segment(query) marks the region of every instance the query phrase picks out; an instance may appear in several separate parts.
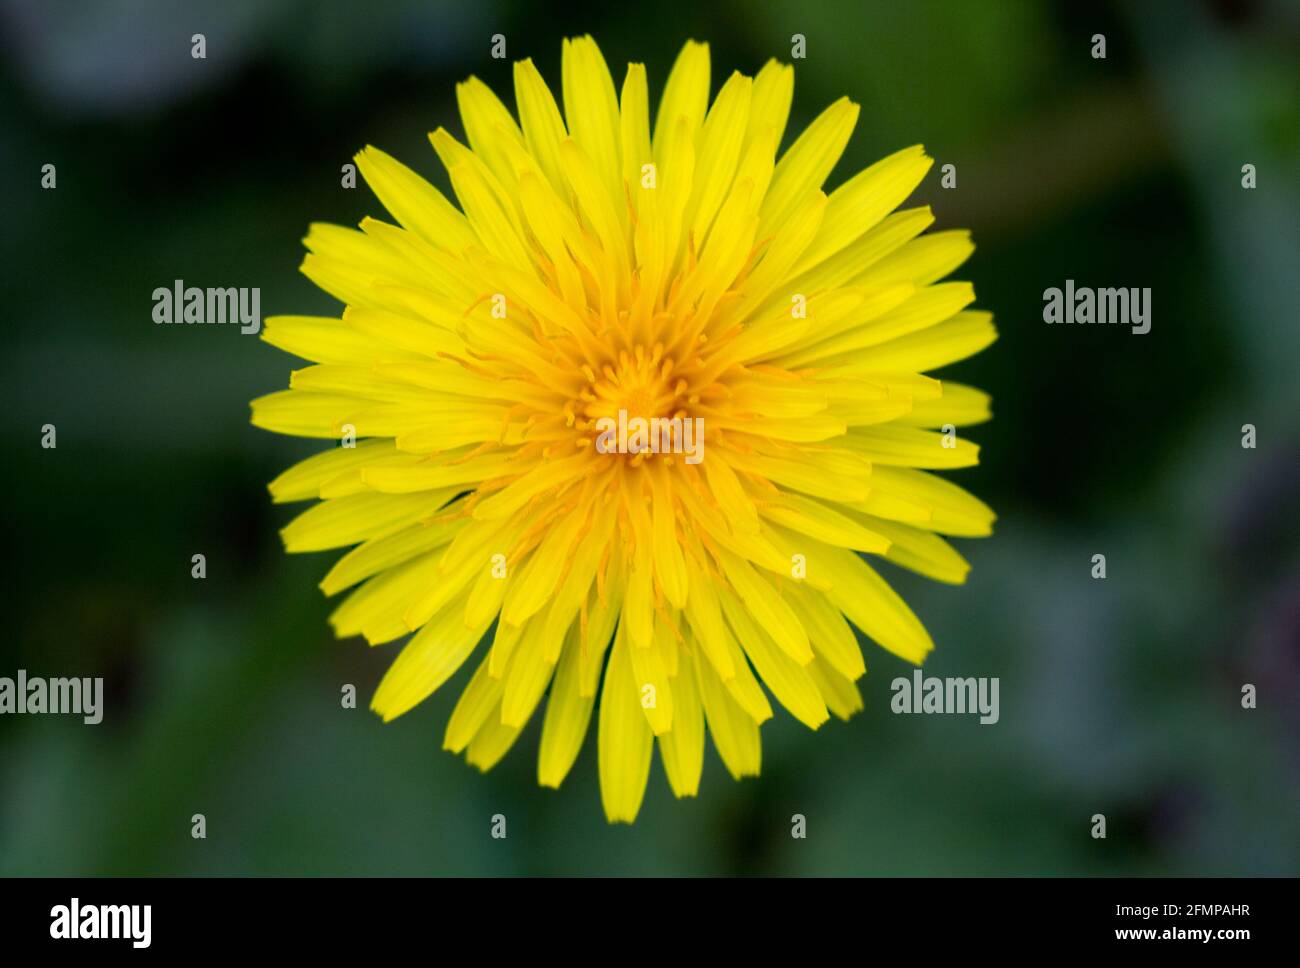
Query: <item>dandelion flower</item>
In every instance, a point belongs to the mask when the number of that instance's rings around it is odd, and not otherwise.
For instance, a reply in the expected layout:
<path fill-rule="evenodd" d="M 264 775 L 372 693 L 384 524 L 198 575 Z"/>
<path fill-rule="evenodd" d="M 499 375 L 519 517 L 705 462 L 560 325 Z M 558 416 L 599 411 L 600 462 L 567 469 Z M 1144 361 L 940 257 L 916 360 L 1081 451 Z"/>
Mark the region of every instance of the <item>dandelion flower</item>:
<path fill-rule="evenodd" d="M 371 702 L 386 722 L 418 705 L 480 652 L 445 732 L 444 746 L 486 771 L 508 751 L 545 697 L 537 780 L 558 788 L 573 764 L 595 715 L 601 796 L 608 820 L 632 822 L 641 808 L 655 744 L 676 796 L 697 794 L 707 736 L 734 778 L 760 773 L 760 727 L 778 704 L 810 729 L 860 710 L 864 660 L 854 628 L 904 660 L 920 664 L 933 642 L 911 610 L 863 558 L 874 555 L 943 582 L 962 583 L 969 566 L 942 536 L 987 536 L 995 516 L 985 504 L 930 471 L 975 465 L 979 449 L 952 429 L 989 419 L 987 394 L 923 374 L 987 347 L 996 331 L 966 282 L 939 282 L 973 251 L 966 231 L 925 232 L 934 219 L 926 206 L 897 211 L 932 165 L 920 145 L 894 153 L 827 192 L 823 186 L 852 133 L 859 107 L 845 98 L 829 106 L 779 154 L 792 101 L 793 69 L 771 61 L 752 78 L 733 72 L 711 103 L 708 46 L 687 42 L 670 73 L 652 128 L 644 65 L 630 64 L 619 92 L 592 38 L 564 42 L 561 107 L 529 59 L 514 64 L 516 117 L 475 77 L 456 88 L 467 144 L 440 128 L 429 137 L 453 187 L 455 202 L 389 155 L 369 146 L 355 156 L 359 170 L 396 223 L 367 217 L 358 229 L 312 224 L 302 272 L 346 305 L 339 318 L 284 316 L 267 320 L 265 340 L 312 363 L 291 373 L 289 389 L 254 400 L 252 423 L 271 431 L 343 442 L 290 468 L 269 485 L 275 502 L 320 500 L 282 530 L 288 552 L 350 548 L 320 583 L 327 596 L 348 592 L 330 618 L 336 633 L 382 644 L 407 637 Z M 664 444 L 682 444 L 682 428 L 701 427 L 695 456 L 672 446 L 600 447 L 602 428 L 639 418 L 669 429 Z"/>

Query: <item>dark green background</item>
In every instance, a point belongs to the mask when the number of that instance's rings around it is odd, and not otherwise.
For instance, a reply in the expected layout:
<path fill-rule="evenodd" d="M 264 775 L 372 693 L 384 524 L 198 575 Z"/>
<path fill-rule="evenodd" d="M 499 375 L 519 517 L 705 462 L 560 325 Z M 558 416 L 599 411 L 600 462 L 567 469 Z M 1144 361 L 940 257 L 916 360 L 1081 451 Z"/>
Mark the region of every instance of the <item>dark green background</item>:
<path fill-rule="evenodd" d="M 427 873 L 1280 874 L 1300 869 L 1300 319 L 1297 315 L 1300 9 L 1285 2 L 1087 3 L 990 2 L 588 3 L 563 13 L 521 3 L 94 2 L 0 1 L 0 165 L 5 176 L 0 295 L 4 313 L 6 628 L 0 639 L 0 674 L 105 676 L 107 713 L 98 727 L 54 716 L 0 718 L 0 873 L 423 874 Z M 558 91 L 560 38 L 591 31 L 620 82 L 627 60 L 647 63 L 653 99 L 686 37 L 712 43 L 715 89 L 733 68 L 752 73 L 804 33 L 791 132 L 844 93 L 863 105 L 858 128 L 831 185 L 888 152 L 922 141 L 938 161 L 917 196 L 935 207 L 938 228 L 970 227 L 979 248 L 964 270 L 1002 335 L 982 356 L 944 372 L 993 392 L 996 419 L 970 433 L 984 447 L 982 466 L 956 475 L 1001 513 L 994 539 L 959 543 L 975 567 L 965 588 L 947 588 L 886 569 L 936 637 L 927 674 L 1001 677 L 1001 723 L 889 713 L 889 681 L 909 668 L 869 645 L 865 714 L 812 734 L 781 712 L 764 729 L 763 778 L 734 784 L 710 749 L 700 798 L 675 802 L 657 765 L 636 827 L 607 827 L 598 800 L 593 729 L 575 771 L 558 794 L 534 784 L 539 717 L 504 762 L 484 777 L 440 749 L 442 729 L 468 670 L 414 712 L 385 727 L 364 706 L 396 649 L 332 640 L 317 583 L 335 555 L 285 556 L 276 533 L 295 509 L 270 506 L 264 483 L 317 445 L 250 428 L 247 400 L 283 386 L 296 361 L 232 327 L 155 327 L 151 291 L 172 284 L 261 287 L 263 314 L 336 311 L 297 270 L 306 224 L 383 214 L 367 188 L 341 189 L 340 166 L 371 142 L 446 185 L 424 135 L 440 124 L 460 135 L 452 84 L 474 72 L 513 102 L 509 63 L 488 59 L 491 34 L 506 35 L 510 59 L 532 56 Z M 1043 324 L 1042 291 L 1070 277 L 1080 285 L 1152 287 L 1153 332 Z M 362 708 L 340 709 L 340 686 L 357 683 Z M 938 187 L 938 164 L 957 166 L 957 189 Z M 192 33 L 207 34 L 207 60 L 188 56 Z M 57 164 L 57 190 L 39 188 L 42 164 Z M 1089 578 L 1093 554 L 1108 556 L 1109 579 Z M 208 579 L 190 579 L 190 556 L 207 555 Z M 190 816 L 207 815 L 208 839 L 190 839 Z M 38 446 L 43 423 L 57 425 L 58 449 Z M 1259 709 L 1240 708 L 1245 682 L 1258 686 Z M 1244 422 L 1258 426 L 1258 449 L 1239 446 Z M 508 817 L 508 839 L 489 838 L 494 813 Z M 807 840 L 790 838 L 793 813 L 807 816 Z M 1240 187 L 1244 163 L 1258 166 L 1258 189 Z M 1094 813 L 1108 817 L 1108 839 L 1089 836 Z M 1089 56 L 1099 31 L 1110 56 Z"/>

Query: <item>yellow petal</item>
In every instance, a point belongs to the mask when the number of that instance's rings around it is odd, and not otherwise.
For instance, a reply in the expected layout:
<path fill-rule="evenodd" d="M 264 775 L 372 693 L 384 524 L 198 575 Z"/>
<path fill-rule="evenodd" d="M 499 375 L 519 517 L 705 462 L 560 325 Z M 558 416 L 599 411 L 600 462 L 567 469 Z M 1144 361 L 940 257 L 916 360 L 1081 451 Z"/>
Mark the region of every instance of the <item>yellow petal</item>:
<path fill-rule="evenodd" d="M 774 297 L 752 314 L 750 322 L 732 344 L 719 352 L 728 360 L 744 362 L 772 360 L 773 365 L 785 367 L 785 360 L 782 354 L 806 343 L 816 343 L 826 334 L 838 332 L 858 319 L 860 313 L 874 314 L 883 311 L 879 305 L 883 299 L 885 308 L 891 308 L 895 290 L 889 290 L 873 295 L 873 302 L 869 302 L 863 290 L 851 288 L 834 289 L 809 296 L 803 306 L 804 318 L 795 317 L 796 297 L 805 296 L 803 292 L 788 293 L 778 288 Z"/>
<path fill-rule="evenodd" d="M 585 629 L 580 629 L 582 647 L 580 653 L 580 692 L 585 697 L 595 697 L 605 656 L 621 613 L 623 599 L 625 594 L 625 583 L 621 574 L 613 573 L 607 579 L 606 594 L 604 598 L 597 596 L 593 588 L 593 597 L 588 607 L 588 618 Z"/>
<path fill-rule="evenodd" d="M 830 717 L 820 693 L 804 667 L 814 659 L 810 648 L 805 661 L 797 661 L 767 633 L 771 628 L 766 626 L 729 591 L 721 595 L 723 609 L 736 636 L 760 677 L 780 703 L 797 719 L 812 729 L 816 729 Z"/>
<path fill-rule="evenodd" d="M 559 143 L 568 135 L 553 95 L 530 58 L 514 63 L 514 77 L 517 106 L 528 150 L 537 161 L 553 189 L 562 191 L 566 183 L 559 155 Z"/>
<path fill-rule="evenodd" d="M 408 634 L 412 631 L 402 620 L 402 615 L 411 600 L 437 576 L 440 552 L 434 551 L 416 557 L 376 575 L 349 594 L 332 613 L 329 620 L 339 638 L 363 633 L 372 645 L 392 640 Z"/>
<path fill-rule="evenodd" d="M 697 795 L 703 764 L 704 736 L 704 716 L 696 682 L 696 675 L 693 661 L 683 661 L 678 675 L 673 681 L 674 710 L 672 728 L 657 738 L 661 759 L 672 790 L 677 797 Z"/>
<path fill-rule="evenodd" d="M 350 327 L 364 334 L 414 354 L 433 357 L 441 353 L 465 355 L 465 346 L 461 338 L 456 334 L 413 317 L 409 312 L 396 312 L 350 307 L 343 313 L 343 321 Z"/>
<path fill-rule="evenodd" d="M 406 605 L 401 614 L 402 619 L 412 631 L 420 627 L 439 611 L 459 596 L 465 588 L 486 574 L 490 576 L 495 566 L 494 555 L 504 554 L 501 529 L 486 528 L 471 521 L 460 530 L 446 550 L 438 553 L 438 573 L 440 580 L 427 583 Z"/>
<path fill-rule="evenodd" d="M 488 664 L 488 673 L 492 678 L 500 680 L 504 678 L 514 651 L 528 625 L 516 626 L 499 620 L 496 625 L 487 660 Z"/>
<path fill-rule="evenodd" d="M 773 482 L 810 495 L 836 501 L 851 502 L 865 500 L 870 491 L 867 479 L 871 471 L 870 463 L 864 459 L 856 473 L 846 473 L 832 465 L 827 451 L 806 451 L 802 453 L 781 456 L 753 452 L 745 454 L 726 452 L 723 457 L 737 469 L 762 476 Z"/>
<path fill-rule="evenodd" d="M 293 371 L 290 378 L 290 389 L 355 396 L 362 404 L 370 401 L 397 402 L 409 402 L 416 405 L 436 403 L 438 398 L 425 389 L 389 379 L 376 372 L 373 366 L 359 366 L 336 364 L 319 364 Z"/>
<path fill-rule="evenodd" d="M 953 584 L 964 584 L 970 567 L 964 558 L 945 540 L 932 532 L 867 515 L 859 515 L 865 525 L 878 531 L 890 539 L 891 545 L 885 555 L 890 561 L 938 581 Z"/>
<path fill-rule="evenodd" d="M 948 381 L 943 381 L 942 397 L 915 404 L 910 412 L 898 420 L 901 424 L 925 428 L 936 428 L 948 424 L 959 426 L 975 425 L 991 419 L 991 397 L 985 392 L 969 386 Z"/>
<path fill-rule="evenodd" d="M 760 136 L 771 137 L 771 150 L 775 151 L 781 141 L 789 116 L 793 95 L 794 72 L 792 66 L 779 63 L 773 59 L 768 61 L 755 77 L 746 140 L 746 148 Z"/>
<path fill-rule="evenodd" d="M 800 273 L 790 285 L 794 292 L 814 293 L 853 283 L 870 268 L 914 239 L 934 222 L 934 217 L 929 206 L 895 212 L 841 250 L 809 269 Z"/>
<path fill-rule="evenodd" d="M 898 497 L 904 497 L 912 504 L 927 509 L 924 527 L 948 535 L 975 537 L 991 534 L 996 515 L 986 504 L 948 480 L 926 472 L 909 468 L 880 466 L 873 470 L 871 480 L 873 492 Z"/>
<path fill-rule="evenodd" d="M 410 559 L 448 544 L 468 522 L 462 518 L 447 517 L 433 523 L 421 522 L 390 535 L 369 540 L 355 548 L 336 562 L 319 585 L 326 595 L 332 595 L 365 579 L 394 567 Z"/>
<path fill-rule="evenodd" d="M 658 160 L 663 161 L 663 150 L 670 128 L 685 118 L 687 136 L 693 141 L 705 116 L 710 88 L 710 64 L 708 44 L 691 40 L 686 42 L 675 61 L 667 80 L 656 118 L 653 139 L 654 152 Z"/>
<path fill-rule="evenodd" d="M 487 166 L 503 185 L 513 185 L 515 175 L 508 146 L 512 144 L 524 150 L 523 134 L 505 106 L 490 88 L 478 78 L 472 76 L 456 86 L 457 101 L 470 148 Z"/>
<path fill-rule="evenodd" d="M 601 558 L 605 553 L 612 522 L 610 516 L 602 515 L 597 518 L 579 541 L 559 578 L 544 622 L 544 637 L 547 642 L 558 644 L 578 613 L 581 606 L 587 599 Z M 548 656 L 553 662 L 558 656 L 558 651 Z"/>
<path fill-rule="evenodd" d="M 639 548 L 647 550 L 637 552 L 628 576 L 619 627 L 621 631 L 625 631 L 632 645 L 637 648 L 648 648 L 653 640 L 654 615 L 653 607 L 652 559 L 648 551 L 650 539 L 647 527 L 638 530 Z"/>
<path fill-rule="evenodd" d="M 787 366 L 832 365 L 861 357 L 863 350 L 912 333 L 926 329 L 952 317 L 972 302 L 976 296 L 970 283 L 958 282 L 934 285 L 918 291 L 895 309 L 854 329 L 847 331 L 783 359 Z"/>
<path fill-rule="evenodd" d="M 528 626 L 514 650 L 504 678 L 504 689 L 501 708 L 501 720 L 504 725 L 522 728 L 531 716 L 550 682 L 555 666 L 545 659 L 545 644 L 540 636 L 541 624 L 534 621 Z"/>
<path fill-rule="evenodd" d="M 474 517 L 479 520 L 496 520 L 516 511 L 537 495 L 573 478 L 580 470 L 591 467 L 588 454 L 581 453 L 571 457 L 540 464 L 500 491 L 479 503 L 474 512 Z"/>
<path fill-rule="evenodd" d="M 846 247 L 876 225 L 887 215 L 903 203 L 920 182 L 934 161 L 925 154 L 922 146 L 918 145 L 897 152 L 868 167 L 838 187 L 830 196 L 821 230 L 816 240 L 805 252 L 796 271 L 801 272 L 818 264 Z M 915 277 L 899 273 L 899 279 L 911 279 Z"/>
<path fill-rule="evenodd" d="M 732 467 L 724 460 L 703 461 L 707 482 L 717 505 L 733 528 L 746 533 L 755 533 L 759 530 L 758 515 L 754 503 L 745 492 Z"/>
<path fill-rule="evenodd" d="M 605 673 L 598 727 L 598 764 L 602 803 L 609 822 L 634 822 L 641 805 L 648 777 L 653 744 L 653 733 L 641 708 L 631 666 L 630 647 L 620 629 L 616 637 Z"/>
<path fill-rule="evenodd" d="M 331 224 L 318 222 L 310 224 L 307 236 L 303 240 L 305 247 L 319 259 L 346 268 L 346 286 L 363 283 L 368 287 L 379 281 L 421 285 L 422 277 L 417 267 L 407 260 L 400 257 L 386 241 L 366 232 Z M 344 296 L 347 292 L 339 291 L 336 295 Z"/>
<path fill-rule="evenodd" d="M 816 657 L 850 680 L 856 680 L 865 673 L 866 668 L 860 647 L 852 629 L 839 610 L 830 604 L 824 595 L 805 588 L 796 588 L 790 595 L 790 603 L 805 625 Z"/>
<path fill-rule="evenodd" d="M 579 647 L 575 633 L 566 643 L 559 660 L 549 697 L 542 730 L 538 762 L 538 783 L 543 786 L 558 788 L 568 773 L 580 750 L 587 731 L 595 700 L 591 697 L 584 697 L 579 690 Z"/>
<path fill-rule="evenodd" d="M 552 597 L 574 544 L 587 521 L 590 509 L 582 505 L 552 524 L 539 547 L 517 572 L 502 610 L 502 617 L 508 622 L 519 625 L 543 608 Z"/>
<path fill-rule="evenodd" d="M 651 541 L 655 575 L 665 596 L 674 607 L 680 609 L 686 605 L 688 591 L 688 581 L 680 543 L 677 534 L 677 510 L 671 499 L 670 484 L 661 465 L 652 476 L 652 527 Z"/>
<path fill-rule="evenodd" d="M 500 721 L 499 708 L 493 711 L 482 725 L 467 749 L 466 754 L 467 762 L 484 772 L 490 770 L 509 750 L 520 735 L 520 729 L 506 725 Z"/>
<path fill-rule="evenodd" d="M 641 184 L 645 165 L 653 163 L 649 125 L 649 109 L 647 80 L 644 64 L 629 64 L 622 89 L 620 103 L 620 130 L 623 165 L 623 177 L 628 186 L 638 189 Z M 640 193 L 633 191 L 634 198 Z"/>
<path fill-rule="evenodd" d="M 458 200 L 478 238 L 486 249 L 509 265 L 531 266 L 530 258 L 522 242 L 517 221 L 505 190 L 481 159 L 458 142 L 441 127 L 428 136 L 446 167 Z"/>
<path fill-rule="evenodd" d="M 298 516 L 280 532 L 289 552 L 316 551 L 340 547 L 396 533 L 433 514 L 457 494 L 455 488 L 404 495 L 365 493 L 321 502 Z"/>
<path fill-rule="evenodd" d="M 339 364 L 367 364 L 389 360 L 416 359 L 415 354 L 368 337 L 339 319 L 308 316 L 272 316 L 265 320 L 261 336 L 263 340 L 283 350 L 313 362 Z"/>
<path fill-rule="evenodd" d="M 601 169 L 575 139 L 569 138 L 561 144 L 561 154 L 565 167 L 565 173 L 583 212 L 598 234 L 605 253 L 612 259 L 620 295 L 626 296 L 626 282 L 630 273 L 627 247 L 620 221 L 620 212 L 625 212 L 625 200 L 623 196 L 614 197 L 602 187 Z"/>
<path fill-rule="evenodd" d="M 926 234 L 907 243 L 890 255 L 865 270 L 854 282 L 860 285 L 873 286 L 902 281 L 910 281 L 921 286 L 928 285 L 946 276 L 964 262 L 975 249 L 968 230 L 949 230 Z"/>
<path fill-rule="evenodd" d="M 480 482 L 509 474 L 514 466 L 511 460 L 514 454 L 505 451 L 485 453 L 472 459 L 437 460 L 412 458 L 412 463 L 387 463 L 361 468 L 360 479 L 368 487 L 383 493 L 408 493 L 456 485 L 476 484 Z"/>
<path fill-rule="evenodd" d="M 833 668 L 819 658 L 807 667 L 807 672 L 825 700 L 828 709 L 839 718 L 845 720 L 863 709 L 863 701 L 856 684 L 843 676 Z"/>
<path fill-rule="evenodd" d="M 429 696 L 458 670 L 482 637 L 490 621 L 472 628 L 466 627 L 462 619 L 462 608 L 454 603 L 442 611 L 408 642 L 381 681 L 372 700 L 371 708 L 387 722 L 409 710 Z"/>
<path fill-rule="evenodd" d="M 686 561 L 693 591 L 687 601 L 686 614 L 694 633 L 695 639 L 703 653 L 722 679 L 730 679 L 737 675 L 731 653 L 726 644 L 728 633 L 724 625 L 712 579 L 701 572 L 692 557 L 687 557 Z"/>
<path fill-rule="evenodd" d="M 340 435 L 337 429 L 338 422 L 366 402 L 354 397 L 340 394 L 320 393 L 298 390 L 285 390 L 259 397 L 251 402 L 251 423 L 255 426 L 274 432 L 306 437 L 339 439 Z"/>
<path fill-rule="evenodd" d="M 380 201 L 400 223 L 432 245 L 458 252 L 475 242 L 474 234 L 464 216 L 437 189 L 406 166 L 377 148 L 368 146 L 355 156 L 359 170 Z"/>
<path fill-rule="evenodd" d="M 830 106 L 804 130 L 777 164 L 762 209 L 760 235 L 765 235 L 784 222 L 803 198 L 813 191 L 820 188 L 838 160 L 851 135 L 859 113 L 859 106 L 842 97 Z"/>
<path fill-rule="evenodd" d="M 930 637 L 912 611 L 890 586 L 855 553 L 810 541 L 808 560 L 809 570 L 818 569 L 829 575 L 832 585 L 828 597 L 857 627 L 887 650 L 917 665 L 933 647 Z"/>
<path fill-rule="evenodd" d="M 965 311 L 933 327 L 874 346 L 864 357 L 862 368 L 879 371 L 898 370 L 909 372 L 927 371 L 972 356 L 995 341 L 997 335 L 990 312 Z"/>
<path fill-rule="evenodd" d="M 729 651 L 731 665 L 734 669 L 734 675 L 730 678 L 722 680 L 724 687 L 728 693 L 755 724 L 760 724 L 773 717 L 773 712 L 765 692 L 751 669 L 750 663 L 732 631 L 731 627 L 724 622 L 725 634 L 723 640 L 724 647 Z"/>
<path fill-rule="evenodd" d="M 903 426 L 871 426 L 855 428 L 842 439 L 844 444 L 860 452 L 875 464 L 907 466 L 922 468 L 957 468 L 978 464 L 979 446 L 955 435 L 937 433 Z"/>
<path fill-rule="evenodd" d="M 596 42 L 589 36 L 564 40 L 562 52 L 562 84 L 565 113 L 570 135 L 590 158 L 607 195 L 607 201 L 622 210 L 623 201 L 619 107 L 610 73 Z"/>
<path fill-rule="evenodd" d="M 658 646 L 653 643 L 649 648 L 629 647 L 629 653 L 637 700 L 654 735 L 663 735 L 673 726 L 675 704 L 672 689 L 669 683 L 667 668 Z"/>
<path fill-rule="evenodd" d="M 468 627 L 482 626 L 486 627 L 499 613 L 507 582 L 495 569 L 489 566 L 480 568 L 476 574 L 468 595 L 465 599 L 463 620 Z"/>
<path fill-rule="evenodd" d="M 761 748 L 758 725 L 733 699 L 707 661 L 695 654 L 695 666 L 702 704 L 713 743 L 729 772 L 737 780 L 745 776 L 757 776 L 761 768 Z"/>
<path fill-rule="evenodd" d="M 745 320 L 780 286 L 792 278 L 795 263 L 818 235 L 828 203 L 827 196 L 819 190 L 807 194 L 787 221 L 779 227 L 777 233 L 755 268 L 744 282 L 744 295 L 735 312 L 735 319 Z M 784 316 L 788 316 L 789 293 L 782 291 L 778 300 Z"/>
<path fill-rule="evenodd" d="M 704 122 L 700 137 L 699 163 L 690 201 L 685 214 L 697 244 L 702 246 L 715 217 L 732 183 L 738 163 L 747 126 L 752 86 L 752 80 L 737 72 L 732 74 L 719 93 Z"/>
<path fill-rule="evenodd" d="M 782 493 L 772 496 L 762 504 L 760 511 L 763 516 L 795 533 L 806 534 L 826 543 L 859 551 L 881 554 L 887 552 L 890 542 L 884 535 L 820 502 L 797 494 Z"/>
<path fill-rule="evenodd" d="M 787 655 L 800 664 L 811 660 L 812 654 L 806 631 L 786 602 L 776 594 L 770 584 L 760 578 L 750 565 L 737 556 L 724 551 L 721 555 L 721 564 L 732 587 L 744 602 L 757 625 L 770 635 Z M 720 597 L 725 611 L 728 601 L 728 595 L 724 593 Z M 742 637 L 742 646 L 749 647 Z"/>
<path fill-rule="evenodd" d="M 353 447 L 337 447 L 320 453 L 300 462 L 282 473 L 267 486 L 275 503 L 293 502 L 318 497 L 321 484 L 342 473 L 396 453 L 391 440 L 362 440 Z"/>
<path fill-rule="evenodd" d="M 450 718 L 444 735 L 443 748 L 455 753 L 461 753 L 487 721 L 494 711 L 499 710 L 503 686 L 501 680 L 491 677 L 488 672 L 488 661 L 485 657 L 462 693 Z"/>

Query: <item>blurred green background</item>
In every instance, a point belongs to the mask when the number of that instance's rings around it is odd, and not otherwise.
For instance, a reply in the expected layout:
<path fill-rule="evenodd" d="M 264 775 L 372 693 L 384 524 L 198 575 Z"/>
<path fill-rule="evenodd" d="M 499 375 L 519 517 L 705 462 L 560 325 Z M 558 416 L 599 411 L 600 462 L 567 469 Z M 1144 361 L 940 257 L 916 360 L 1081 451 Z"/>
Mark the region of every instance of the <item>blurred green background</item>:
<path fill-rule="evenodd" d="M 5 178 L 0 294 L 5 313 L 7 627 L 0 639 L 0 675 L 105 676 L 105 722 L 89 729 L 75 717 L 0 716 L 0 874 L 185 873 L 319 874 L 686 873 L 879 874 L 1293 874 L 1300 870 L 1300 210 L 1300 9 L 1295 2 L 1078 3 L 993 2 L 575 4 L 566 13 L 516 1 L 324 3 L 287 0 L 47 2 L 0 0 L 0 162 Z M 983 447 L 982 466 L 955 475 L 1001 513 L 994 539 L 958 544 L 974 566 L 967 586 L 949 589 L 883 566 L 938 642 L 926 674 L 1001 677 L 1001 720 L 891 715 L 889 682 L 910 668 L 868 644 L 864 715 L 811 733 L 782 712 L 764 728 L 764 776 L 734 784 L 710 748 L 700 798 L 675 802 L 656 760 L 639 823 L 609 828 L 599 807 L 593 728 L 575 770 L 559 793 L 534 784 L 540 715 L 504 762 L 485 777 L 440 749 L 442 729 L 471 667 L 410 714 L 385 727 L 364 707 L 396 649 L 332 639 L 317 582 L 336 555 L 285 556 L 276 533 L 297 509 L 270 505 L 265 482 L 319 445 L 250 428 L 247 400 L 285 385 L 296 360 L 230 327 L 156 327 L 150 317 L 155 286 L 261 286 L 263 314 L 337 311 L 297 270 L 309 221 L 351 224 L 382 210 L 367 188 L 342 189 L 339 167 L 372 142 L 447 187 L 425 135 L 440 124 L 460 135 L 452 84 L 475 72 L 513 104 L 510 62 L 488 59 L 491 35 L 506 35 L 510 60 L 531 56 L 558 90 L 560 38 L 585 31 L 596 36 L 619 83 L 628 60 L 646 62 L 655 99 L 685 38 L 711 42 L 715 81 L 789 55 L 791 34 L 806 35 L 788 137 L 843 93 L 863 105 L 857 132 L 830 184 L 902 146 L 923 142 L 938 162 L 916 197 L 935 206 L 938 228 L 970 227 L 979 248 L 964 270 L 1002 335 L 983 355 L 942 372 L 993 392 L 996 419 L 970 433 Z M 1152 287 L 1153 331 L 1043 325 L 1042 292 L 1070 277 L 1081 285 Z M 360 709 L 340 709 L 341 684 L 357 684 Z M 1259 709 L 1240 708 L 1242 683 L 1258 686 Z M 190 838 L 191 814 L 207 815 L 207 840 Z M 42 424 L 57 425 L 57 450 L 39 447 Z M 208 579 L 190 578 L 192 554 L 207 555 Z M 1108 556 L 1108 580 L 1089 577 L 1095 553 Z M 508 817 L 508 839 L 488 836 L 494 813 Z M 1108 816 L 1108 839 L 1090 837 L 1092 814 Z M 39 188 L 44 163 L 57 165 L 57 190 Z M 189 57 L 194 32 L 207 35 L 207 59 Z M 1241 448 L 1242 424 L 1257 425 L 1258 449 Z M 793 813 L 807 816 L 807 840 L 790 838 Z M 1091 58 L 1092 34 L 1106 34 L 1108 58 Z M 957 188 L 939 187 L 942 164 L 956 165 Z M 1257 166 L 1258 188 L 1241 188 L 1245 163 Z"/>

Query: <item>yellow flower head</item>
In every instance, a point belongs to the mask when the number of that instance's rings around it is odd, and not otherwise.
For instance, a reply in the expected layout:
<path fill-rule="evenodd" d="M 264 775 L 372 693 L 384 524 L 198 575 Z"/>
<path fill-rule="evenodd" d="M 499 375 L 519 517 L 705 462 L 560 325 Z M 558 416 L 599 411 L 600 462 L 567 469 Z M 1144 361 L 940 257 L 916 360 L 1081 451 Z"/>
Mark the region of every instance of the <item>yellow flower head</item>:
<path fill-rule="evenodd" d="M 926 470 L 973 465 L 978 451 L 952 429 L 989 418 L 983 392 L 921 374 L 979 351 L 996 338 L 990 314 L 973 310 L 969 283 L 937 283 L 973 251 L 967 232 L 931 232 L 928 207 L 896 211 L 932 164 L 919 145 L 894 153 L 826 194 L 822 187 L 852 132 L 859 108 L 845 98 L 831 105 L 777 158 L 792 99 L 793 69 L 771 61 L 753 78 L 733 72 L 711 104 L 708 46 L 688 42 L 669 76 L 652 132 L 644 66 L 631 63 L 619 93 L 592 38 L 563 44 L 562 112 L 530 60 L 513 65 L 518 119 L 475 77 L 456 89 L 468 147 L 441 128 L 430 136 L 459 204 L 375 147 L 357 154 L 358 169 L 398 224 L 367 218 L 357 230 L 313 224 L 302 271 L 346 306 L 340 318 L 290 316 L 268 319 L 264 339 L 315 364 L 292 372 L 289 389 L 253 401 L 253 424 L 274 431 L 343 442 L 285 472 L 269 486 L 276 502 L 321 499 L 282 531 L 289 552 L 352 547 L 321 582 L 327 595 L 349 591 L 330 619 L 337 633 L 383 644 L 410 634 L 371 703 L 385 721 L 408 711 L 449 679 L 492 632 L 447 727 L 444 745 L 486 771 L 508 751 L 548 690 L 537 773 L 541 785 L 559 786 L 578 754 L 599 696 L 598 757 L 603 806 L 610 821 L 633 821 L 641 805 L 656 738 L 667 779 L 678 797 L 697 793 L 707 726 L 720 758 L 735 778 L 760 772 L 759 725 L 773 714 L 766 692 L 810 729 L 862 708 L 855 681 L 866 672 L 853 625 L 891 652 L 918 664 L 933 645 L 920 621 L 858 553 L 874 554 L 941 581 L 962 583 L 969 566 L 940 535 L 986 536 L 995 516 L 985 504 Z"/>

